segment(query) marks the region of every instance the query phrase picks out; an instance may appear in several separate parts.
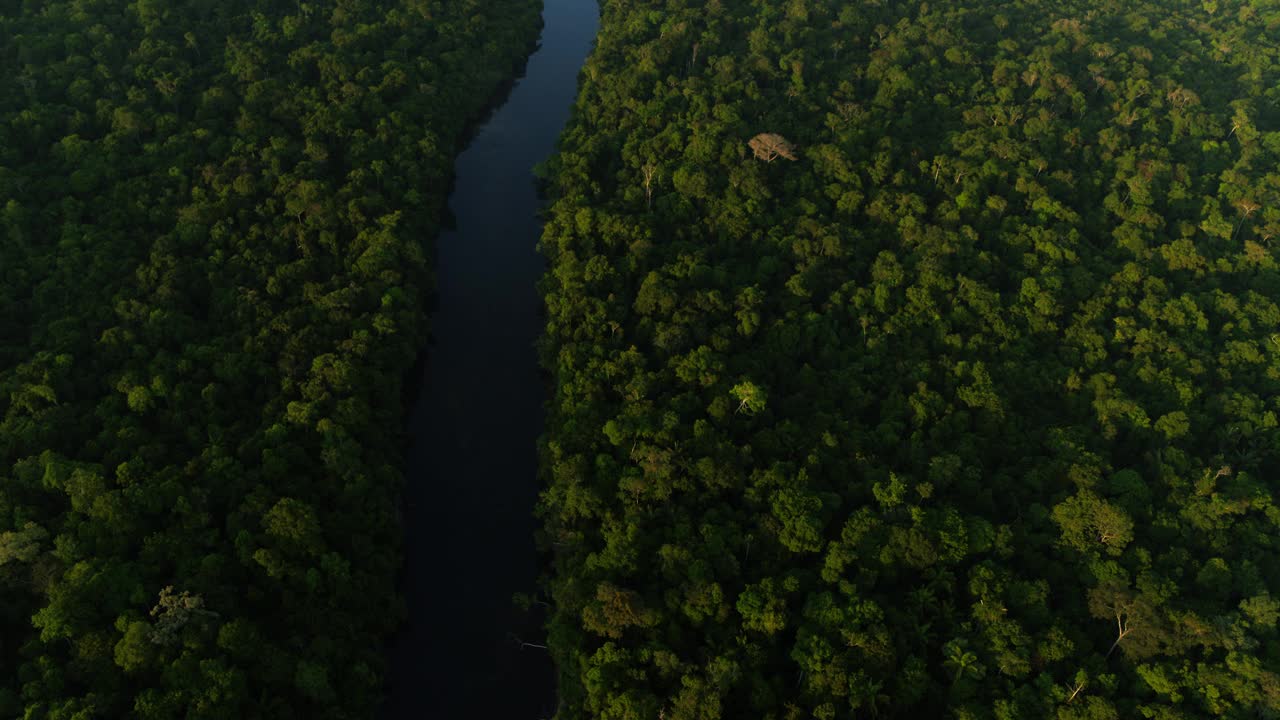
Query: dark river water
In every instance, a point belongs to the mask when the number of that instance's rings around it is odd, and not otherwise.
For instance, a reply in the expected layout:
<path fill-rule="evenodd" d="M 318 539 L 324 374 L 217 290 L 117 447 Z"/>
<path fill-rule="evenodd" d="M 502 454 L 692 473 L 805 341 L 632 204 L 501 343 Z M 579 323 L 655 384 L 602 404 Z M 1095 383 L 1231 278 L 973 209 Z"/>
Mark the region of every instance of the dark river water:
<path fill-rule="evenodd" d="M 539 623 L 513 610 L 512 593 L 533 591 L 538 572 L 532 512 L 537 493 L 535 441 L 542 431 L 544 394 L 533 344 L 541 329 L 536 282 L 545 266 L 535 247 L 541 228 L 532 168 L 551 154 L 575 96 L 577 76 L 598 28 L 598 11 L 594 0 L 545 0 L 540 45 L 506 99 L 456 160 L 456 184 L 449 202 L 457 227 L 439 237 L 436 267 L 438 298 L 417 405 L 412 409 L 404 511 L 406 565 L 403 586 L 410 618 L 393 643 L 390 697 L 385 718 L 440 720 L 466 719 L 535 720 L 553 715 L 555 706 L 554 674 L 545 650 L 521 647 L 516 639 L 545 643 Z"/>

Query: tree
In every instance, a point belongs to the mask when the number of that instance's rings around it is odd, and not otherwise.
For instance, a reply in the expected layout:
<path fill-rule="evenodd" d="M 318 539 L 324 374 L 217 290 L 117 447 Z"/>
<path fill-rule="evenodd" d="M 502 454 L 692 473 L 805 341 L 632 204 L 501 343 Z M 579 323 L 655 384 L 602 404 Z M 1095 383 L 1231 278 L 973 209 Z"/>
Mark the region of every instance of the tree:
<path fill-rule="evenodd" d="M 966 641 L 959 639 L 948 642 L 943 649 L 945 657 L 944 664 L 952 672 L 952 680 L 957 683 L 966 678 L 978 679 L 982 677 L 985 672 L 983 665 L 979 662 L 977 655 L 970 651 Z"/>
<path fill-rule="evenodd" d="M 202 618 L 213 618 L 219 615 L 215 612 L 204 609 L 203 597 L 184 591 L 177 594 L 172 586 L 167 586 L 161 590 L 156 606 L 149 613 L 154 620 L 149 639 L 156 645 L 168 645 L 175 642 L 180 631 L 194 620 Z"/>
<path fill-rule="evenodd" d="M 1113 621 L 1115 625 L 1115 637 L 1104 656 L 1108 658 L 1125 640 L 1130 641 L 1124 646 L 1127 654 L 1137 658 L 1147 657 L 1155 653 L 1163 639 L 1158 611 L 1142 594 L 1133 592 L 1127 584 L 1116 580 L 1108 580 L 1088 592 L 1088 603 L 1090 612 L 1095 618 Z"/>
<path fill-rule="evenodd" d="M 735 412 L 753 415 L 764 410 L 767 399 L 767 393 L 752 381 L 743 381 L 733 387 L 730 393 L 740 402 Z"/>
<path fill-rule="evenodd" d="M 645 191 L 646 199 L 646 209 L 651 209 L 654 183 L 661 178 L 660 174 L 657 167 L 651 163 L 646 163 L 641 169 L 643 181 L 643 187 Z"/>
<path fill-rule="evenodd" d="M 35 523 L 27 521 L 20 531 L 7 531 L 0 534 L 0 568 L 9 563 L 30 564 L 36 559 L 40 552 L 42 543 L 48 536 L 48 532 Z"/>
<path fill-rule="evenodd" d="M 772 133 L 760 133 L 752 138 L 748 143 L 756 158 L 764 160 L 767 164 L 780 157 L 793 161 L 798 159 L 795 153 L 795 147 L 788 141 L 780 135 Z"/>
<path fill-rule="evenodd" d="M 1053 508 L 1052 518 L 1062 530 L 1062 539 L 1065 544 L 1083 552 L 1092 552 L 1099 549 L 1099 544 L 1109 555 L 1119 555 L 1132 540 L 1134 528 L 1132 521 L 1124 510 L 1102 499 L 1089 490 L 1082 490 Z"/>

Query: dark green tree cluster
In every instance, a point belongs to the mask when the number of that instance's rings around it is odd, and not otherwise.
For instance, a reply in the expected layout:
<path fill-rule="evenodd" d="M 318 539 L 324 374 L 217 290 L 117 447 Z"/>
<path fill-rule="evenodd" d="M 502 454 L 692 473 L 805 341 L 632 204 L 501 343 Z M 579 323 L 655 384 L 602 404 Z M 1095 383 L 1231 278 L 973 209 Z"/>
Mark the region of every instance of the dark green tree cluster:
<path fill-rule="evenodd" d="M 649 720 L 907 718 L 1104 720 L 1280 717 L 1280 429 L 1280 5 L 1268 0 L 1174 3 L 1151 0 L 866 0 L 605 0 L 599 45 L 585 67 L 580 99 L 551 171 L 553 204 L 542 244 L 553 265 L 543 284 L 549 318 L 542 354 L 555 386 L 544 446 L 543 544 L 552 554 L 550 644 L 560 667 L 562 718 Z"/>
<path fill-rule="evenodd" d="M 402 614 L 397 598 L 401 380 L 423 340 L 428 241 L 435 236 L 461 131 L 532 45 L 540 22 L 533 0 L 303 0 L 296 2 L 180 0 L 0 1 L 0 650 L 0 716 L 35 719 L 144 718 L 309 718 L 369 716 L 381 693 L 384 637 Z"/>

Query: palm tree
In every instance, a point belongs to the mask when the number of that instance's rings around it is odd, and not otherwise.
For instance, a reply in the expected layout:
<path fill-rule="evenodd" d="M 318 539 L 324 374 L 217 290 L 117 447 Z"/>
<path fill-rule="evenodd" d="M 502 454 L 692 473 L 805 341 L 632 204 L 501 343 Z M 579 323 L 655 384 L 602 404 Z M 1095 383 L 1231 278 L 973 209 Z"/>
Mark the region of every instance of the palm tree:
<path fill-rule="evenodd" d="M 957 639 L 949 642 L 944 646 L 945 659 L 944 664 L 953 674 L 953 683 L 958 683 L 963 677 L 968 676 L 978 680 L 983 674 L 983 669 L 976 655 L 968 650 L 966 641 Z"/>

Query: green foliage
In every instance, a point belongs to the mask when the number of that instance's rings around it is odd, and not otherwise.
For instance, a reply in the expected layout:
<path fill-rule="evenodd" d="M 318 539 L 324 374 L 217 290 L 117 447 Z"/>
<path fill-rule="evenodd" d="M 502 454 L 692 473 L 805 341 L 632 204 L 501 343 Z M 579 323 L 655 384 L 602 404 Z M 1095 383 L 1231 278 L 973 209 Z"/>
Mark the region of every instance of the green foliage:
<path fill-rule="evenodd" d="M 542 516 L 554 610 L 549 643 L 560 669 L 561 718 L 1241 718 L 1279 715 L 1280 508 L 1273 476 L 1280 465 L 1280 281 L 1280 10 L 1272 2 L 906 2 L 605 0 L 599 44 L 585 66 L 577 109 L 546 172 L 551 202 L 542 246 L 552 265 L 543 285 L 548 317 L 542 357 L 555 384 L 543 454 Z M 784 137 L 795 162 L 771 162 L 762 136 Z"/>
<path fill-rule="evenodd" d="M 398 621 L 401 381 L 425 339 L 424 309 L 431 282 L 425 243 L 438 231 L 456 148 L 466 128 L 533 43 L 540 19 L 534 1 L 336 0 L 297 2 L 154 0 L 52 2 L 0 2 L 0 373 L 0 716 L 36 718 L 348 718 L 373 716 L 384 687 L 384 639 Z"/>

